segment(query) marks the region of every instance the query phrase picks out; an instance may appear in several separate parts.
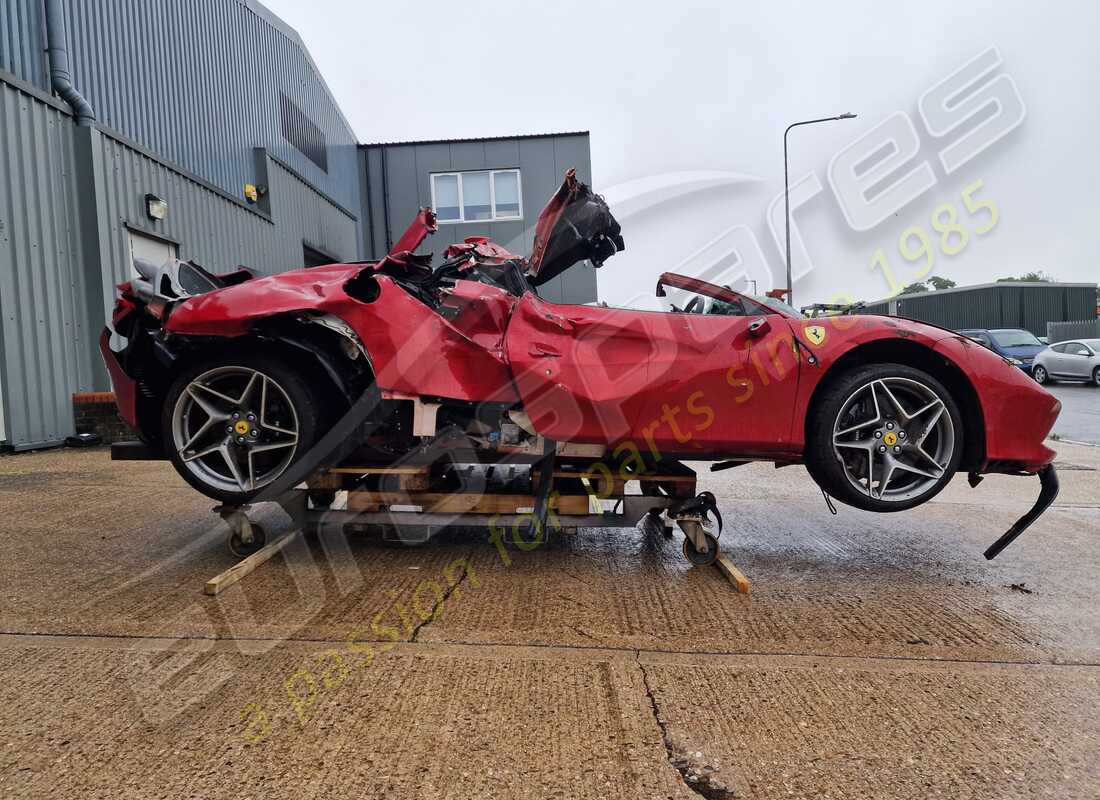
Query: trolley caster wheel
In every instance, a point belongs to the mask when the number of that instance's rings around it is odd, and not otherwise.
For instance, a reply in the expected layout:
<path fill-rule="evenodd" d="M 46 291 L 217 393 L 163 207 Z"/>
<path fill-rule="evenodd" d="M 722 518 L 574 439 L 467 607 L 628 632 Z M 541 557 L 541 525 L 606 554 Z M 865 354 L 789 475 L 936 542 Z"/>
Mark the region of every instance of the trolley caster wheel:
<path fill-rule="evenodd" d="M 233 555 L 239 558 L 244 558 L 253 554 L 265 546 L 267 542 L 267 535 L 265 529 L 257 523 L 249 523 L 252 535 L 252 541 L 247 543 L 243 539 L 240 528 L 234 529 L 227 541 L 228 548 Z"/>
<path fill-rule="evenodd" d="M 706 566 L 714 563 L 717 559 L 719 554 L 718 543 L 718 539 L 710 533 L 704 533 L 707 545 L 707 552 L 703 553 L 699 552 L 696 548 L 690 537 L 685 537 L 683 541 L 683 553 L 686 559 L 694 566 Z"/>

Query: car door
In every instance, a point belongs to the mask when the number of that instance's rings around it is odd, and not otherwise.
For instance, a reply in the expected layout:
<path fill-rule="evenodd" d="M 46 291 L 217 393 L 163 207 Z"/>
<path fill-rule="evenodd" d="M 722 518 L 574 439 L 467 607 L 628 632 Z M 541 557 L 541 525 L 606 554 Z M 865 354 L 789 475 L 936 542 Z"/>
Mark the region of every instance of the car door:
<path fill-rule="evenodd" d="M 798 363 L 786 318 L 754 303 L 755 316 L 659 312 L 548 303 L 528 293 L 516 307 L 505 338 L 518 392 L 538 432 L 560 441 L 614 444 L 630 441 L 655 460 L 663 453 L 719 454 L 737 452 L 781 452 L 789 448 L 793 402 L 797 387 Z"/>
<path fill-rule="evenodd" d="M 1091 367 L 1091 350 L 1081 342 L 1068 342 L 1065 347 L 1064 354 L 1061 358 L 1064 365 L 1064 374 L 1068 377 L 1082 380 L 1090 377 Z"/>
<path fill-rule="evenodd" d="M 505 346 L 516 389 L 537 432 L 557 441 L 605 444 L 631 437 L 648 399 L 648 365 L 655 352 L 651 333 L 644 319 L 646 312 L 615 308 L 550 303 L 528 292 L 519 300 L 512 314 L 505 336 Z"/>
<path fill-rule="evenodd" d="M 787 317 L 754 304 L 748 308 L 732 303 L 725 310 L 737 313 L 658 313 L 645 320 L 655 349 L 649 365 L 649 401 L 634 434 L 636 440 L 659 452 L 705 455 L 764 454 L 788 451 L 800 363 Z"/>
<path fill-rule="evenodd" d="M 1050 346 L 1039 354 L 1036 359 L 1036 363 L 1042 365 L 1050 376 L 1056 377 L 1061 373 L 1062 367 L 1061 360 L 1064 356 L 1065 343 L 1059 343 Z"/>

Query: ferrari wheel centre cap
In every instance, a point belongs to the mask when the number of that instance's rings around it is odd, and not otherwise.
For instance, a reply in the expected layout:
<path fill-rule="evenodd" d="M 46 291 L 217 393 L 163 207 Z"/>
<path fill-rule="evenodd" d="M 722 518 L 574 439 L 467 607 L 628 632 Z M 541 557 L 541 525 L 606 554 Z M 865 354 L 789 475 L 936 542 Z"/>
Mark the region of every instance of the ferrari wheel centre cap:
<path fill-rule="evenodd" d="M 883 441 L 888 446 L 892 446 L 896 444 L 898 440 L 897 434 L 892 431 L 885 433 Z"/>
<path fill-rule="evenodd" d="M 237 421 L 234 425 L 234 430 L 237 435 L 243 436 L 248 434 L 251 426 L 247 421 L 242 419 Z"/>

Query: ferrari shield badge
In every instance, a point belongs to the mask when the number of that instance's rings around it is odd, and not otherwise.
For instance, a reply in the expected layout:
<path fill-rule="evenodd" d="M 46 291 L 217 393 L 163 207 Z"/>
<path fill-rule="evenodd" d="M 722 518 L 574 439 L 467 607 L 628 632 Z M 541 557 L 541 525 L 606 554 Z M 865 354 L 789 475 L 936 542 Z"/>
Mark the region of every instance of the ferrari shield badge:
<path fill-rule="evenodd" d="M 826 335 L 826 329 L 822 326 L 813 325 L 805 327 L 804 331 L 805 335 L 809 341 L 814 346 L 820 346 L 825 341 Z"/>

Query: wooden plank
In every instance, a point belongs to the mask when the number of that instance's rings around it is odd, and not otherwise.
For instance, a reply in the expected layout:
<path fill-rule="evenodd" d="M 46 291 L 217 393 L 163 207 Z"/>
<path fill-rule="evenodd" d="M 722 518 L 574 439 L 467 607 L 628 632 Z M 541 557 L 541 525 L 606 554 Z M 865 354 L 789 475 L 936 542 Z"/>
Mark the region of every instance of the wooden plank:
<path fill-rule="evenodd" d="M 315 474 L 306 481 L 307 485 L 310 489 L 325 490 L 339 490 L 343 488 L 343 478 L 342 476 L 329 473 Z"/>
<path fill-rule="evenodd" d="M 330 468 L 327 472 L 359 475 L 378 474 L 416 475 L 429 473 L 429 465 L 410 465 L 393 467 L 373 466 L 345 466 Z"/>
<path fill-rule="evenodd" d="M 719 570 L 730 582 L 740 594 L 750 595 L 751 591 L 751 583 L 747 577 L 740 571 L 726 555 L 720 554 L 715 563 Z"/>
<path fill-rule="evenodd" d="M 420 491 L 427 490 L 430 485 L 429 467 L 424 466 L 378 467 L 344 467 L 332 468 L 322 478 L 339 483 L 335 488 L 351 488 L 356 484 L 356 479 L 372 475 L 392 477 L 391 480 L 396 480 L 396 488 L 402 491 Z M 314 479 L 310 478 L 311 484 Z"/>
<path fill-rule="evenodd" d="M 350 491 L 348 495 L 347 510 L 352 511 L 371 511 L 379 505 L 421 506 L 426 513 L 515 514 L 519 508 L 534 508 L 534 497 L 527 495 L 460 493 Z M 551 507 L 559 514 L 583 515 L 588 513 L 588 495 L 560 495 L 555 497 Z"/>
<path fill-rule="evenodd" d="M 295 530 L 264 547 L 208 581 L 204 588 L 204 593 L 208 595 L 216 595 L 228 587 L 234 584 L 253 571 L 283 549 L 292 541 L 301 535 L 301 530 Z"/>
<path fill-rule="evenodd" d="M 416 474 L 408 475 L 404 474 L 398 475 L 399 488 L 403 491 L 424 491 L 430 489 L 430 476 L 426 473 L 421 474 Z"/>

